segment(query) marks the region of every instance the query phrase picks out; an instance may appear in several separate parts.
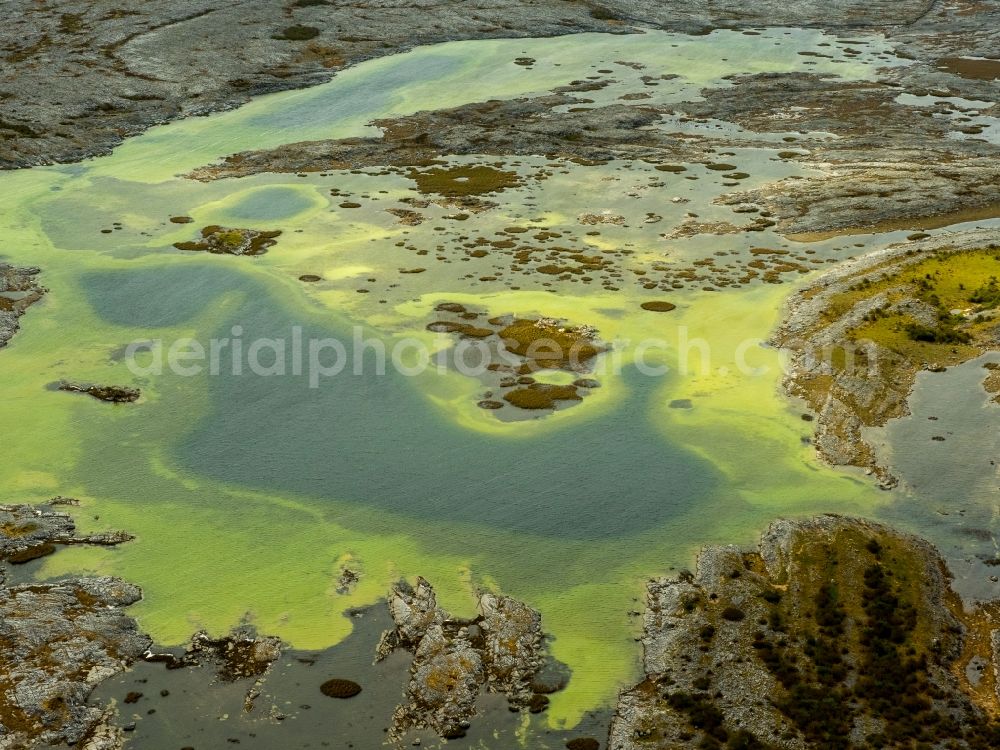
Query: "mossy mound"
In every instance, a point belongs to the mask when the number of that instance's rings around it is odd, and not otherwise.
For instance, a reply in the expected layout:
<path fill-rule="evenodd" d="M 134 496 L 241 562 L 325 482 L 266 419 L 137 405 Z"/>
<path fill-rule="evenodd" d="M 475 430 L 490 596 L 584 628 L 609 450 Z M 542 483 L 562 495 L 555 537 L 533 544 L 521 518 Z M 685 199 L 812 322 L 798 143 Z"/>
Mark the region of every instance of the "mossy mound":
<path fill-rule="evenodd" d="M 253 256 L 265 254 L 268 249 L 276 244 L 276 238 L 281 235 L 281 231 L 267 231 L 239 228 L 230 228 L 217 225 L 208 225 L 201 230 L 201 240 L 175 243 L 174 247 L 180 250 L 242 256 Z"/>
<path fill-rule="evenodd" d="M 437 167 L 421 170 L 413 169 L 409 170 L 408 176 L 416 182 L 418 191 L 425 194 L 434 194 L 450 197 L 472 196 L 493 193 L 520 186 L 520 180 L 516 172 L 502 170 L 489 166 L 462 165 L 449 167 Z"/>
<path fill-rule="evenodd" d="M 543 712 L 548 708 L 550 701 L 547 696 L 540 694 L 533 694 L 529 700 L 528 705 L 528 709 L 531 714 L 538 714 Z"/>
<path fill-rule="evenodd" d="M 517 319 L 501 330 L 499 334 L 508 350 L 529 360 L 529 365 L 536 369 L 566 369 L 577 370 L 603 351 L 588 335 L 578 329 L 560 326 L 541 320 Z"/>
<path fill-rule="evenodd" d="M 574 386 L 561 386 L 535 383 L 526 387 L 513 390 L 504 395 L 504 399 L 512 405 L 522 409 L 534 410 L 551 409 L 555 408 L 557 401 L 579 401 L 581 397 Z"/>
<path fill-rule="evenodd" d="M 361 693 L 362 689 L 360 685 L 350 680 L 334 678 L 323 683 L 320 687 L 321 692 L 328 697 L 339 699 L 346 699 L 351 698 Z"/>
<path fill-rule="evenodd" d="M 669 312 L 676 309 L 676 305 L 666 301 L 647 301 L 640 305 L 641 309 L 653 312 Z"/>

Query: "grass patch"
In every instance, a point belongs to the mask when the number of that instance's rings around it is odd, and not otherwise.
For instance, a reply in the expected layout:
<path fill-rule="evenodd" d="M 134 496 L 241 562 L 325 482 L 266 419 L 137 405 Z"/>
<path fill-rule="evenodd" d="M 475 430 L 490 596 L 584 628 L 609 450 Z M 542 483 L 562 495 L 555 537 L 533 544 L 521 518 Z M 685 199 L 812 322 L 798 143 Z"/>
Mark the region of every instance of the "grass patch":
<path fill-rule="evenodd" d="M 501 170 L 487 166 L 462 165 L 451 167 L 439 167 L 423 170 L 411 169 L 408 176 L 416 182 L 419 192 L 426 194 L 435 194 L 451 197 L 460 197 L 493 193 L 520 186 L 520 181 L 516 172 Z"/>

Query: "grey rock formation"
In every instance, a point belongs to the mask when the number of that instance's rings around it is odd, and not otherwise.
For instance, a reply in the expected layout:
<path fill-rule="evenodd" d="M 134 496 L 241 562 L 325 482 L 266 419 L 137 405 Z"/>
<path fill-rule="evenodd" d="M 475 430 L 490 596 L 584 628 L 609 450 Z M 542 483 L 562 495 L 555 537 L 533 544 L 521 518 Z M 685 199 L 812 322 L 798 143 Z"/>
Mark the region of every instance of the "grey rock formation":
<path fill-rule="evenodd" d="M 140 389 L 128 386 L 108 385 L 97 385 L 81 384 L 63 381 L 58 386 L 59 391 L 87 394 L 98 400 L 113 403 L 133 403 L 138 400 L 141 395 Z"/>
<path fill-rule="evenodd" d="M 5 5 L 5 21 L 0 38 L 0 167 L 10 168 L 77 159 L 107 152 L 124 139 L 160 122 L 235 107 L 257 94 L 321 83 L 343 67 L 424 44 L 460 39 L 558 35 L 586 31 L 627 32 L 644 25 L 695 33 L 715 26 L 810 25 L 845 27 L 890 27 L 915 21 L 930 7 L 930 0 L 854 0 L 739 3 L 732 0 L 645 3 L 634 0 L 492 0 L 478 3 L 465 0 L 365 0 L 349 3 L 272 0 L 159 0 L 113 7 L 83 0 L 56 0 L 42 5 L 28 0 L 12 0 Z"/>
<path fill-rule="evenodd" d="M 109 532 L 80 536 L 75 535 L 75 523 L 69 515 L 55 510 L 53 505 L 76 505 L 75 499 L 56 498 L 51 504 L 40 506 L 16 505 L 0 505 L 0 560 L 18 562 L 27 557 L 51 553 L 56 546 L 79 544 L 106 545 L 111 546 L 133 540 L 132 536 L 122 531 Z"/>
<path fill-rule="evenodd" d="M 821 457 L 833 465 L 860 467 L 875 475 L 884 488 L 894 487 L 898 482 L 867 437 L 863 428 L 883 425 L 890 419 L 909 414 L 908 400 L 917 368 L 932 369 L 934 362 L 911 362 L 897 352 L 869 341 L 853 342 L 850 332 L 875 310 L 887 306 L 885 293 L 863 300 L 831 319 L 828 312 L 832 299 L 867 280 L 874 282 L 887 272 L 894 273 L 933 254 L 949 254 L 1000 245 L 1000 233 L 991 229 L 955 233 L 896 245 L 840 264 L 807 288 L 794 294 L 787 304 L 784 318 L 772 337 L 772 343 L 791 354 L 783 383 L 788 394 L 812 403 L 817 412 L 815 444 Z M 887 309 L 904 311 L 919 320 L 933 314 L 924 303 L 911 298 Z M 830 353 L 839 349 L 852 358 L 850 367 L 833 368 Z M 818 404 L 812 385 L 830 378 L 830 386 L 820 390 L 825 396 Z"/>
<path fill-rule="evenodd" d="M 73 577 L 52 582 L 7 586 L 0 571 L 0 721 L 0 749 L 13 750 L 70 743 L 93 750 L 109 750 L 120 746 L 121 736 L 105 708 L 86 704 L 94 685 L 123 670 L 145 652 L 151 642 L 122 609 L 142 598 L 140 588 L 116 578 L 100 577 L 91 578 Z M 0 558 L 6 559 L 41 545 L 80 543 L 115 544 L 130 537 L 119 534 L 75 538 L 72 520 L 47 508 L 4 506 L 0 510 Z"/>
<path fill-rule="evenodd" d="M 19 329 L 19 319 L 31 305 L 40 300 L 45 292 L 44 288 L 39 285 L 36 278 L 41 272 L 38 268 L 18 268 L 0 262 L 0 348 L 4 347 Z"/>
<path fill-rule="evenodd" d="M 432 586 L 420 577 L 415 587 L 401 581 L 389 595 L 388 607 L 396 627 L 384 634 L 377 650 L 378 659 L 383 658 L 397 648 L 407 649 L 414 654 L 407 691 L 407 702 L 394 711 L 391 732 L 397 738 L 410 729 L 432 728 L 443 737 L 462 737 L 476 713 L 476 700 L 486 691 L 506 695 L 512 709 L 542 710 L 548 699 L 534 692 L 533 680 L 545 664 L 541 619 L 538 612 L 511 598 L 485 593 L 479 599 L 480 615 L 470 621 L 453 618 L 438 606 Z"/>
<path fill-rule="evenodd" d="M 950 591 L 944 562 L 930 544 L 871 522 L 826 515 L 809 521 L 777 521 L 763 534 L 758 548 L 749 552 L 733 547 L 706 548 L 699 557 L 697 573 L 649 582 L 643 635 L 645 680 L 621 695 L 608 744 L 609 749 L 757 747 L 800 749 L 824 747 L 823 731 L 844 739 L 844 747 L 901 746 L 888 739 L 924 720 L 942 722 L 925 733 L 928 746 L 987 747 L 1000 729 L 990 718 L 998 704 L 997 697 L 957 677 L 968 663 L 994 663 L 989 639 L 1000 627 L 995 610 L 967 611 Z M 900 650 L 892 664 L 905 664 L 897 674 L 883 675 L 883 649 Z M 893 709 L 903 701 L 907 705 L 902 717 Z"/>

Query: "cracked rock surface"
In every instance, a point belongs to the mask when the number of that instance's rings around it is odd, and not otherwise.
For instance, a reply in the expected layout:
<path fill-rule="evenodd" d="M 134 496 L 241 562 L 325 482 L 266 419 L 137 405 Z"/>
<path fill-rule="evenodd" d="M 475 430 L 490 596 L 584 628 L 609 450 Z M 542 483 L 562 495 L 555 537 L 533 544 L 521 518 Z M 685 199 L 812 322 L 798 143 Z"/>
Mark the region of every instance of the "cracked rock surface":
<path fill-rule="evenodd" d="M 71 577 L 51 582 L 7 585 L 5 571 L 0 572 L 0 749 L 11 750 L 69 743 L 95 750 L 121 747 L 121 731 L 113 725 L 108 708 L 88 705 L 86 700 L 97 683 L 124 670 L 145 652 L 151 642 L 123 610 L 143 597 L 139 588 L 120 579 L 108 577 Z M 8 560 L 22 550 L 47 544 L 60 545 L 75 543 L 116 544 L 131 537 L 118 533 L 76 538 L 72 519 L 47 507 L 0 506 L 0 559 Z"/>
<path fill-rule="evenodd" d="M 395 628 L 384 633 L 377 654 L 380 660 L 399 647 L 411 651 L 414 657 L 406 690 L 407 702 L 397 708 L 393 716 L 391 735 L 397 738 L 410 729 L 431 728 L 444 738 L 462 737 L 476 713 L 476 700 L 486 691 L 506 696 L 513 710 L 542 710 L 547 702 L 532 682 L 545 663 L 540 614 L 528 606 L 508 597 L 485 593 L 479 597 L 479 616 L 470 620 L 454 618 L 438 606 L 433 587 L 425 580 L 419 577 L 415 586 L 401 581 L 390 593 L 388 604 Z"/>
<path fill-rule="evenodd" d="M 452 40 L 527 36 L 540 37 L 592 31 L 623 33 L 645 26 L 696 33 L 717 26 L 804 25 L 884 28 L 912 22 L 927 12 L 931 0 L 852 0 L 740 3 L 730 0 L 639 2 L 632 0 L 579 1 L 575 0 L 430 0 L 303 3 L 290 0 L 158 0 L 114 6 L 82 0 L 53 0 L 44 4 L 27 0 L 6 2 L 0 42 L 0 169 L 72 161 L 107 152 L 127 137 L 158 123 L 235 107 L 260 94 L 318 84 L 349 65 L 422 45 Z"/>

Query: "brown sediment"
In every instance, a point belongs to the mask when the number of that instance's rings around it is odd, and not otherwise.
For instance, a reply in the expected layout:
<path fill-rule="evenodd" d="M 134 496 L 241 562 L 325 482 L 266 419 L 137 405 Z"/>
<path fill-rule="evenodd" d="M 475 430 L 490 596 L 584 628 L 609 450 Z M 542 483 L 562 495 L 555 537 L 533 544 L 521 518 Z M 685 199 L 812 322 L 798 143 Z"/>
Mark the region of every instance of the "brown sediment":
<path fill-rule="evenodd" d="M 937 60 L 937 67 L 964 78 L 968 79 L 989 81 L 1000 80 L 1000 59 L 982 59 L 959 57 L 948 57 Z"/>

